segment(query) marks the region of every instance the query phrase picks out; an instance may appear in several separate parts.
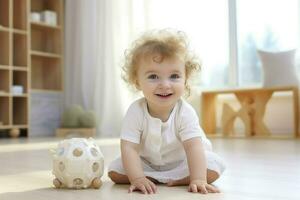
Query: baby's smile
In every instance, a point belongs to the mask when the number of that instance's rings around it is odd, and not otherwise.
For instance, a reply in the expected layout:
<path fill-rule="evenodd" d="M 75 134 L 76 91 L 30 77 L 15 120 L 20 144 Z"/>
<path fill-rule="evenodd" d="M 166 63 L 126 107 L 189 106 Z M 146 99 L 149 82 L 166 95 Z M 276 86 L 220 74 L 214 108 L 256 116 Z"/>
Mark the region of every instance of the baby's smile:
<path fill-rule="evenodd" d="M 173 93 L 161 93 L 157 94 L 154 94 L 157 96 L 161 98 L 167 98 L 173 95 L 171 94 Z"/>

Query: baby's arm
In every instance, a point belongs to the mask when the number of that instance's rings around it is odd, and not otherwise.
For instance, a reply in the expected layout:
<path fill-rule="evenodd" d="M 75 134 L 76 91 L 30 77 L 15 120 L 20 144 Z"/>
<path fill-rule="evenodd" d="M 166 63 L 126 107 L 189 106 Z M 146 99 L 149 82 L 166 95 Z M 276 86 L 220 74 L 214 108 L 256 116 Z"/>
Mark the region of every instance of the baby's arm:
<path fill-rule="evenodd" d="M 131 192 L 135 190 L 140 190 L 142 193 L 147 194 L 147 193 L 151 194 L 156 192 L 156 187 L 154 183 L 145 177 L 141 163 L 139 155 L 139 144 L 136 144 L 128 141 L 122 140 L 121 141 L 121 155 L 124 168 L 129 180 L 131 184 L 130 189 L 129 187 L 129 192 Z"/>
<path fill-rule="evenodd" d="M 216 188 L 211 185 L 210 186 L 207 182 L 207 175 L 206 177 L 207 171 L 206 160 L 203 146 L 200 138 L 199 137 L 195 137 L 187 140 L 183 142 L 183 144 L 187 157 L 188 164 L 190 173 L 190 178 L 189 191 L 192 192 L 200 192 L 206 194 L 204 193 L 213 192 L 219 192 Z"/>

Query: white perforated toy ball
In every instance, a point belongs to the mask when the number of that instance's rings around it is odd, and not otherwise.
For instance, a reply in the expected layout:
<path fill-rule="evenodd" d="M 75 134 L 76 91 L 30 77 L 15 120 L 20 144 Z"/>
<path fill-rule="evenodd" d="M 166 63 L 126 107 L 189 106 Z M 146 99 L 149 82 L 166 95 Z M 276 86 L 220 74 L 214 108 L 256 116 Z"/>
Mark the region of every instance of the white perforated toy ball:
<path fill-rule="evenodd" d="M 74 138 L 61 141 L 58 145 L 57 149 L 52 151 L 53 161 L 53 174 L 57 177 L 53 180 L 53 184 L 58 188 L 64 187 L 78 189 L 86 188 L 91 187 L 98 189 L 102 183 L 100 178 L 103 174 L 104 170 L 104 158 L 102 153 L 99 147 L 95 142 L 93 138 L 86 139 L 82 138 Z"/>

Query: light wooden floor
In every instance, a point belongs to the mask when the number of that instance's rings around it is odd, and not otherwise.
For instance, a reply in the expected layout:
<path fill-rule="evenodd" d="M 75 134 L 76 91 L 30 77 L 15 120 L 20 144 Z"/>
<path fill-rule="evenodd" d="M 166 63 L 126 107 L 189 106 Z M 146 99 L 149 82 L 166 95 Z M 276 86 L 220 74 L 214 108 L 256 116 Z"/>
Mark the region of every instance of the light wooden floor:
<path fill-rule="evenodd" d="M 53 139 L 17 140 L 0 140 L 0 200 L 13 200 L 20 199 L 25 200 L 64 199 L 62 200 L 74 199 L 78 200 L 83 199 L 96 200 L 111 199 L 115 200 L 122 199 L 180 199 L 184 200 L 201 199 L 255 200 L 259 199 L 266 200 L 300 200 L 300 140 L 234 139 L 223 139 L 217 138 L 212 140 L 215 151 L 219 153 L 227 162 L 227 169 L 221 178 L 214 184 L 223 192 L 219 194 L 211 194 L 205 195 L 188 193 L 186 187 L 177 187 L 171 188 L 161 185 L 158 188 L 158 193 L 154 195 L 144 195 L 136 193 L 127 194 L 128 185 L 115 185 L 108 179 L 106 175 L 103 177 L 104 185 L 98 190 L 89 189 L 85 190 L 63 190 L 53 189 L 52 182 L 53 177 L 51 173 L 52 164 L 50 155 L 47 150 L 51 147 L 55 147 L 57 140 Z M 104 154 L 106 165 L 115 157 L 119 154 L 119 145 L 117 139 L 97 139 L 98 142 Z"/>

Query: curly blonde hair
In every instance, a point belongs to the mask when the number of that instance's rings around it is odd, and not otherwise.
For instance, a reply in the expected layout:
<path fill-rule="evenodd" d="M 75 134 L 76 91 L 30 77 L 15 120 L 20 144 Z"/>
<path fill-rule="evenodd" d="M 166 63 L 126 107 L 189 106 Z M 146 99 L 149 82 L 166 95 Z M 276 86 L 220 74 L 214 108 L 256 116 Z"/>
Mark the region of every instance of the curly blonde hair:
<path fill-rule="evenodd" d="M 185 64 L 185 75 L 186 77 L 185 88 L 189 96 L 190 91 L 190 87 L 188 83 L 188 80 L 193 72 L 200 70 L 201 65 L 197 57 L 190 51 L 186 36 L 183 32 L 169 29 L 164 29 L 162 30 L 155 30 L 148 32 L 144 33 L 141 37 L 133 42 L 131 47 L 125 51 L 125 63 L 122 68 L 123 72 L 122 77 L 130 86 L 134 86 L 135 89 L 138 89 L 137 84 L 137 72 L 140 61 L 147 58 L 151 57 L 156 62 L 162 62 L 166 58 L 180 58 Z"/>

